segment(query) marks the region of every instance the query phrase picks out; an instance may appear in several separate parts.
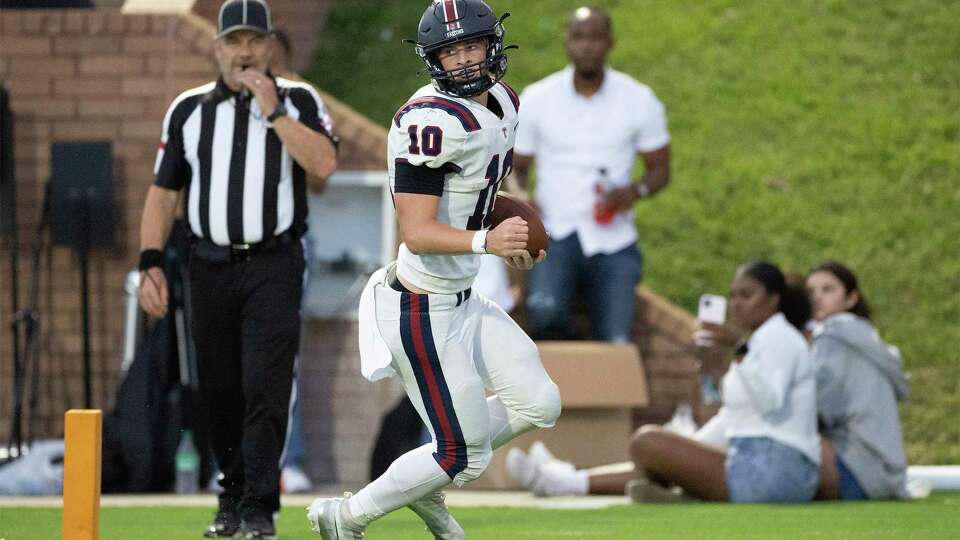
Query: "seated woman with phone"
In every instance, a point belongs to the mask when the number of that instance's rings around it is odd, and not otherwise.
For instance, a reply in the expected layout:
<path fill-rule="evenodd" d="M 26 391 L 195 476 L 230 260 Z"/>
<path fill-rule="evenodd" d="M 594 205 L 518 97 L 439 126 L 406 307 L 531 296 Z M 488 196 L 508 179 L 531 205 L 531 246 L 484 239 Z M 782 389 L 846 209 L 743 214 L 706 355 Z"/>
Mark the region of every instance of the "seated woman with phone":
<path fill-rule="evenodd" d="M 731 284 L 730 313 L 734 323 L 750 336 L 737 351 L 722 382 L 723 404 L 719 413 L 692 439 L 648 425 L 637 431 L 630 444 L 633 464 L 582 471 L 549 459 L 549 453 L 540 448 L 528 455 L 515 448 L 507 456 L 507 473 L 539 495 L 622 494 L 628 481 L 635 480 L 632 490 L 653 495 L 675 485 L 687 495 L 703 500 L 741 502 L 799 502 L 812 500 L 817 490 L 821 446 L 817 432 L 815 374 L 806 342 L 800 332 L 810 315 L 809 305 L 801 289 L 788 287 L 782 271 L 768 262 L 752 262 L 737 269 Z M 724 328 L 718 324 L 703 323 L 704 330 Z M 700 338 L 709 340 L 710 335 L 701 333 Z M 727 451 L 718 446 L 726 442 Z"/>

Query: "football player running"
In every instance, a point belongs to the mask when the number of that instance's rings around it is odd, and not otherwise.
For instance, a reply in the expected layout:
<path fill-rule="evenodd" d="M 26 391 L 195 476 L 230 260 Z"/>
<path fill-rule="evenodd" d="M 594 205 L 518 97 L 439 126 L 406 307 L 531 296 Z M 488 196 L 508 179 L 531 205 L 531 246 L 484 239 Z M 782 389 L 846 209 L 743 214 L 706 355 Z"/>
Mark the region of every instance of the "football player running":
<path fill-rule="evenodd" d="M 384 474 L 353 495 L 315 500 L 308 509 L 308 520 L 324 539 L 361 539 L 368 524 L 390 512 L 407 505 L 422 518 L 436 539 L 465 539 L 464 531 L 449 513 L 440 490 L 450 484 L 461 485 L 479 477 L 490 462 L 492 450 L 535 427 L 552 427 L 561 412 L 559 391 L 542 366 L 536 345 L 500 307 L 470 289 L 480 263 L 480 254 L 491 253 L 504 258 L 513 268 L 528 269 L 546 257 L 543 250 L 535 260 L 525 249 L 528 231 L 526 222 L 515 216 L 490 229 L 490 213 L 502 179 L 510 173 L 519 101 L 516 93 L 501 80 L 507 69 L 502 21 L 483 0 L 435 0 L 425 11 L 419 23 L 416 50 L 432 80 L 399 109 L 391 124 L 388 145 L 388 167 L 402 241 L 396 261 L 374 273 L 364 290 L 359 309 L 361 369 L 370 381 L 398 374 L 407 393 L 432 435 L 432 441 L 399 457 Z M 485 388 L 496 394 L 487 399 Z"/>

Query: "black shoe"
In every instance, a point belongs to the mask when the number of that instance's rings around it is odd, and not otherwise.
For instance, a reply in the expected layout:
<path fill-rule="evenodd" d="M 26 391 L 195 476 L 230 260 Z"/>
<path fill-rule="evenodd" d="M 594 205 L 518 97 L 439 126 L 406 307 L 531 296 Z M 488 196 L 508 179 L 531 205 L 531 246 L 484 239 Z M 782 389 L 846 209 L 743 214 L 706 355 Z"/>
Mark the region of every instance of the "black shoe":
<path fill-rule="evenodd" d="M 258 514 L 254 514 L 243 518 L 237 537 L 244 540 L 277 540 L 277 537 L 272 517 L 263 516 Z"/>
<path fill-rule="evenodd" d="M 235 501 L 227 499 L 221 499 L 219 503 L 219 508 L 214 519 L 213 523 L 209 525 L 203 536 L 207 538 L 215 538 L 232 537 L 240 530 L 241 521 L 237 510 Z"/>

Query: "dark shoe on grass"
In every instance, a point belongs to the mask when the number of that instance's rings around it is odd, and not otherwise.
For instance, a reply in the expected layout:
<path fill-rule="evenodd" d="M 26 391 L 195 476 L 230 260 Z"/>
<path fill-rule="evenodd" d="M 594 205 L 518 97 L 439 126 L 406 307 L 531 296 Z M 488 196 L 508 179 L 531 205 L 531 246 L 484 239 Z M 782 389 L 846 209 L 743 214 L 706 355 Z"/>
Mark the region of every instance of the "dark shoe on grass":
<path fill-rule="evenodd" d="M 252 515 L 243 518 L 237 537 L 244 540 L 277 540 L 275 528 L 272 518 L 268 516 L 256 515 Z"/>
<path fill-rule="evenodd" d="M 207 538 L 232 538 L 239 531 L 241 522 L 237 509 L 235 501 L 222 497 L 219 503 L 219 507 L 214 520 L 208 527 L 203 536 Z"/>

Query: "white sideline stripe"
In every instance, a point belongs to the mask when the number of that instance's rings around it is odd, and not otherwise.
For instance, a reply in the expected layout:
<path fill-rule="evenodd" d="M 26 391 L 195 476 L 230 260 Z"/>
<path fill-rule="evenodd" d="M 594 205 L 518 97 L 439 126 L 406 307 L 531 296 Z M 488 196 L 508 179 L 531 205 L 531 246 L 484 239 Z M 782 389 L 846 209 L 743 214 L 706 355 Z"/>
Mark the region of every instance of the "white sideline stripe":
<path fill-rule="evenodd" d="M 479 491 L 448 490 L 446 502 L 450 507 L 502 507 L 560 509 L 596 509 L 630 504 L 629 498 L 612 496 L 564 497 L 538 498 L 527 492 Z M 101 507 L 216 507 L 217 501 L 215 494 L 191 496 L 163 495 L 105 495 L 101 497 Z M 57 508 L 62 507 L 62 497 L 0 497 L 0 507 L 46 507 Z M 318 496 L 340 496 L 342 490 L 331 491 L 307 495 L 283 495 L 281 502 L 283 507 L 291 508 L 306 507 Z"/>

